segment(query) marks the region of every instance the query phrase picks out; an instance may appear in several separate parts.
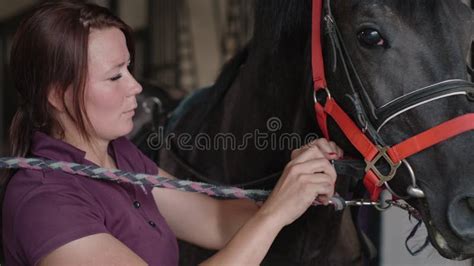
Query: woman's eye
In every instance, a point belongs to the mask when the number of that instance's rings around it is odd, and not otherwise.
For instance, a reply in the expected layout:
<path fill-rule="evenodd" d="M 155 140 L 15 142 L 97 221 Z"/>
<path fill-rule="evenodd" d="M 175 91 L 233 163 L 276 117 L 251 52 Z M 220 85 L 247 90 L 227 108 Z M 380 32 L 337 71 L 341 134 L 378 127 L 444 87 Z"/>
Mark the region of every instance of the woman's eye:
<path fill-rule="evenodd" d="M 116 81 L 122 77 L 122 76 L 123 75 L 119 74 L 109 79 L 112 81 Z"/>
<path fill-rule="evenodd" d="M 374 29 L 365 29 L 361 31 L 360 31 L 357 36 L 359 41 L 363 44 L 363 45 L 371 47 L 377 46 L 386 47 L 387 45 L 386 41 L 384 39 L 378 31 Z"/>

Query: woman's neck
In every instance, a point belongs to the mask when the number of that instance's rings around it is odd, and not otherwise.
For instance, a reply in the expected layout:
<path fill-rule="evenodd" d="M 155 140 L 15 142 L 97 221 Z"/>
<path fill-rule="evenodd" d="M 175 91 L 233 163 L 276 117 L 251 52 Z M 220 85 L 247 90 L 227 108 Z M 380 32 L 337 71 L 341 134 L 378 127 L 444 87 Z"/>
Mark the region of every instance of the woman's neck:
<path fill-rule="evenodd" d="M 58 120 L 61 128 L 54 128 L 52 131 L 55 138 L 59 139 L 85 152 L 85 159 L 92 162 L 101 167 L 108 168 L 117 168 L 114 160 L 108 153 L 108 146 L 111 141 L 97 136 L 95 133 L 89 134 L 89 138 L 85 138 L 82 133 L 78 128 L 75 122 L 71 120 L 69 116 L 63 112 L 58 114 Z"/>
<path fill-rule="evenodd" d="M 110 142 L 108 140 L 107 142 L 103 141 L 99 142 L 96 141 L 94 142 L 85 143 L 85 144 L 82 149 L 85 151 L 85 158 L 101 167 L 108 168 L 117 168 L 115 162 L 108 152 L 108 146 Z"/>
<path fill-rule="evenodd" d="M 94 163 L 101 167 L 108 168 L 117 168 L 115 162 L 112 157 L 108 153 L 108 146 L 111 141 L 103 140 L 99 139 L 92 136 L 87 140 L 80 134 L 67 134 L 66 131 L 62 140 L 75 147 L 85 152 L 85 159 Z"/>

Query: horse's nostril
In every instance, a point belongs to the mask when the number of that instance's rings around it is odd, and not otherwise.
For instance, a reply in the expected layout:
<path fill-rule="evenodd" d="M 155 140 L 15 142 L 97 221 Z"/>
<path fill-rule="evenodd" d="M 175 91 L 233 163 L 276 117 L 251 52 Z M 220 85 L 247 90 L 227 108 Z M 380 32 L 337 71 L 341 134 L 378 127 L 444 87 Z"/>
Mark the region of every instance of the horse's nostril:
<path fill-rule="evenodd" d="M 448 208 L 448 218 L 449 224 L 454 233 L 459 237 L 467 241 L 474 241 L 474 197 L 470 196 L 461 196 L 451 202 Z"/>
<path fill-rule="evenodd" d="M 467 199 L 468 205 L 470 207 L 471 211 L 474 211 L 474 197 L 471 197 Z"/>

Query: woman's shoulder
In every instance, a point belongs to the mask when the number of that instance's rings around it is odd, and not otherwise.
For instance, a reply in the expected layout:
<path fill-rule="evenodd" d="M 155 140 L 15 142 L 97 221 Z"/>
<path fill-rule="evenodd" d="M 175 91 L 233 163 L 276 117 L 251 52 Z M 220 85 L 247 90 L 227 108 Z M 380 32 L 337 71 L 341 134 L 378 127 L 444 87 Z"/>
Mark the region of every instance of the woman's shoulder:
<path fill-rule="evenodd" d="M 71 195 L 71 199 L 77 199 L 88 198 L 91 196 L 84 183 L 83 177 L 77 176 L 59 171 L 49 170 L 41 170 L 19 169 L 12 177 L 7 187 L 3 205 L 3 209 L 8 211 L 17 212 L 27 205 L 34 205 L 41 204 L 45 206 L 61 199 L 65 200 L 64 195 Z"/>
<path fill-rule="evenodd" d="M 43 170 L 20 169 L 15 172 L 7 185 L 3 203 L 3 211 L 4 217 L 15 219 L 19 214 L 24 215 L 29 215 L 29 212 L 33 212 L 33 215 L 43 215 L 37 209 L 43 210 L 57 204 L 70 205 L 80 204 L 85 205 L 92 205 L 96 202 L 96 198 L 93 193 L 95 188 L 91 185 L 95 180 L 76 175 L 71 174 L 56 170 L 45 169 Z"/>
<path fill-rule="evenodd" d="M 80 178 L 56 171 L 44 171 L 21 169 L 15 173 L 7 187 L 2 210 L 2 229 L 5 248 L 13 252 L 10 256 L 26 259 L 27 263 L 33 265 L 43 256 L 63 244 L 83 236 L 98 233 L 107 232 L 103 224 L 104 214 L 94 198 L 80 182 Z"/>

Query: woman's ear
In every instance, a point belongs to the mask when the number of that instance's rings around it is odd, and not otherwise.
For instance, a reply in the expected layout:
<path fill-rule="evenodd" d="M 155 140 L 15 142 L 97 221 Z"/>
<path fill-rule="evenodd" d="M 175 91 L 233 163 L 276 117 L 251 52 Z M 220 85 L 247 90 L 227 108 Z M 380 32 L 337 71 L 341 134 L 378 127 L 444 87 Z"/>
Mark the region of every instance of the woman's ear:
<path fill-rule="evenodd" d="M 64 96 L 64 92 L 61 90 L 56 86 L 52 86 L 49 91 L 48 94 L 48 101 L 51 106 L 55 109 L 60 112 L 64 112 L 65 110 Z"/>

